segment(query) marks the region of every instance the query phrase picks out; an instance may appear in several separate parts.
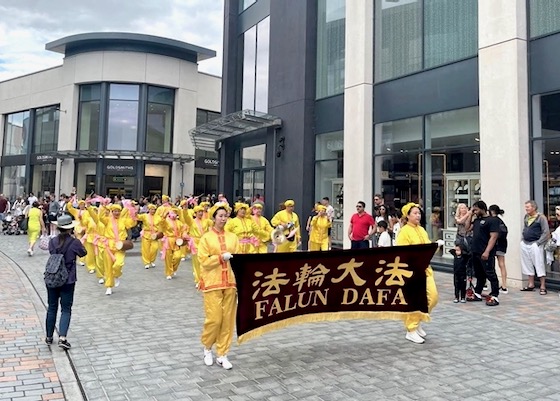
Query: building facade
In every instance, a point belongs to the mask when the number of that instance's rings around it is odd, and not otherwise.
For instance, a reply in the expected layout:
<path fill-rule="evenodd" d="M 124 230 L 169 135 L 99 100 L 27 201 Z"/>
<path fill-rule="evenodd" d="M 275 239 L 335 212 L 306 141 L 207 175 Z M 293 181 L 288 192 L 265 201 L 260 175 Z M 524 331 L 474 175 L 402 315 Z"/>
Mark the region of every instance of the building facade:
<path fill-rule="evenodd" d="M 458 203 L 470 204 L 480 199 L 505 209 L 504 219 L 509 228 L 508 273 L 513 285 L 519 285 L 521 278 L 519 251 L 525 200 L 536 199 L 540 211 L 548 217 L 552 228 L 556 227 L 555 206 L 560 205 L 560 75 L 556 73 L 560 51 L 560 2 L 543 0 L 226 0 L 222 107 L 224 115 L 248 108 L 280 118 L 283 127 L 256 130 L 220 141 L 220 190 L 231 196 L 252 197 L 256 191 L 264 192 L 267 214 L 274 212 L 278 203 L 289 197 L 296 201 L 296 212 L 306 218 L 315 201 L 329 195 L 336 212 L 333 242 L 348 246 L 345 233 L 356 202 L 363 199 L 370 208 L 374 194 L 382 194 L 386 204 L 398 208 L 409 201 L 421 202 L 428 217 L 427 229 L 432 239 L 445 239 L 446 245 L 433 262 L 448 267 L 452 260 L 446 254 L 455 235 L 454 214 Z M 554 265 L 547 270 L 550 279 L 558 281 L 560 274 Z"/>
<path fill-rule="evenodd" d="M 221 78 L 198 72 L 198 62 L 216 55 L 214 51 L 171 39 L 139 34 L 119 33 L 86 33 L 63 38 L 47 44 L 45 49 L 64 54 L 63 65 L 0 83 L 0 147 L 2 151 L 0 162 L 0 191 L 11 198 L 30 192 L 37 194 L 69 192 L 73 186 L 82 197 L 93 192 L 105 195 L 124 195 L 130 198 L 155 194 L 186 195 L 195 191 L 216 192 L 217 164 L 204 164 L 205 159 L 217 159 L 214 155 L 195 150 L 188 136 L 188 129 L 215 118 L 220 112 Z"/>

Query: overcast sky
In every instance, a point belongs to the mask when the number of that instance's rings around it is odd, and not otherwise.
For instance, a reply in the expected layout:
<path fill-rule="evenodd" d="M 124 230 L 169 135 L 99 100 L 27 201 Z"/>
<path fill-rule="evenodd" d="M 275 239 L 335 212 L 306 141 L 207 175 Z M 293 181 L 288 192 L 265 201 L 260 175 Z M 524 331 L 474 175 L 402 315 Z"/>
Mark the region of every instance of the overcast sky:
<path fill-rule="evenodd" d="M 79 33 L 109 31 L 142 33 L 170 38 L 215 50 L 217 54 L 215 58 L 200 62 L 199 70 L 221 76 L 223 16 L 223 0 L 0 0 L 0 82 L 5 80 L 62 64 L 63 55 L 45 50 L 45 44 L 63 37 Z"/>

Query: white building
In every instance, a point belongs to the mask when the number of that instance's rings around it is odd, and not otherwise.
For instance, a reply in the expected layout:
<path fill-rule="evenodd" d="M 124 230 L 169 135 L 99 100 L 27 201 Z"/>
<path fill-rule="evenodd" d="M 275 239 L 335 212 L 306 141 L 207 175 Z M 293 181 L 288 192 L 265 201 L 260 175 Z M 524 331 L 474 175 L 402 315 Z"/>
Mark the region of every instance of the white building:
<path fill-rule="evenodd" d="M 37 194 L 69 192 L 74 185 L 81 197 L 92 192 L 111 195 L 122 194 L 131 197 L 153 194 L 187 195 L 196 191 L 215 191 L 217 169 L 199 168 L 212 154 L 196 154 L 201 160 L 195 171 L 195 152 L 188 134 L 189 129 L 220 115 L 221 78 L 198 72 L 198 62 L 216 56 L 214 51 L 175 40 L 147 35 L 126 33 L 86 33 L 67 37 L 48 43 L 45 49 L 64 54 L 64 60 L 61 66 L 0 82 L 0 146 L 2 150 L 0 162 L 0 191 L 10 198 L 30 192 Z M 199 185 L 195 188 L 195 173 Z"/>

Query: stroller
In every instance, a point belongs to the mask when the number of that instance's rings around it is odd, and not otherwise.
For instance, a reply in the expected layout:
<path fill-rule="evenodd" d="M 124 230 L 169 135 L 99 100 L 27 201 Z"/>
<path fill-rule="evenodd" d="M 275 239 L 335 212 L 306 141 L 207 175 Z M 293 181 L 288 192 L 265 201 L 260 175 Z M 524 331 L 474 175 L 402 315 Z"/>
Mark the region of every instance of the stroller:
<path fill-rule="evenodd" d="M 20 235 L 21 233 L 18 218 L 11 216 L 11 214 L 8 214 L 5 219 L 3 223 L 3 231 L 4 235 Z"/>

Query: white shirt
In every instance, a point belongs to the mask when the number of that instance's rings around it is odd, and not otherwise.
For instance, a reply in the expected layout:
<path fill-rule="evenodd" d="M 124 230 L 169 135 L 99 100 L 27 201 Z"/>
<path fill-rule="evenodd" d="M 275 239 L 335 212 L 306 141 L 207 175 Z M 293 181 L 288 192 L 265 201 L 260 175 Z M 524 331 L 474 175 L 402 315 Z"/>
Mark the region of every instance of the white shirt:
<path fill-rule="evenodd" d="M 377 246 L 380 247 L 388 247 L 392 246 L 391 242 L 391 238 L 388 232 L 387 231 L 383 231 L 385 232 L 380 233 L 377 243 Z"/>
<path fill-rule="evenodd" d="M 335 211 L 333 206 L 329 204 L 326 208 L 326 214 L 330 222 L 331 221 L 332 223 L 332 219 L 333 221 Z"/>

